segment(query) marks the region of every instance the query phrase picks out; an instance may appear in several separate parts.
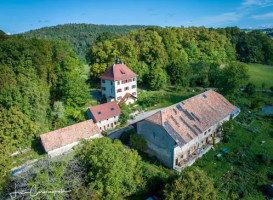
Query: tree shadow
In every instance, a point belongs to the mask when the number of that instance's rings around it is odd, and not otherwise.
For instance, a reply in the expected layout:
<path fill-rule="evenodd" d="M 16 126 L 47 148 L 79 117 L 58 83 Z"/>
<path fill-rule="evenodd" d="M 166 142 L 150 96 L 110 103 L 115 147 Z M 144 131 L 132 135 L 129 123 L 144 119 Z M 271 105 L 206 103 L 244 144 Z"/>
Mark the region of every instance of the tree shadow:
<path fill-rule="evenodd" d="M 31 147 L 38 155 L 42 155 L 46 154 L 46 153 L 41 142 L 40 137 L 36 138 L 33 142 L 32 140 Z"/>

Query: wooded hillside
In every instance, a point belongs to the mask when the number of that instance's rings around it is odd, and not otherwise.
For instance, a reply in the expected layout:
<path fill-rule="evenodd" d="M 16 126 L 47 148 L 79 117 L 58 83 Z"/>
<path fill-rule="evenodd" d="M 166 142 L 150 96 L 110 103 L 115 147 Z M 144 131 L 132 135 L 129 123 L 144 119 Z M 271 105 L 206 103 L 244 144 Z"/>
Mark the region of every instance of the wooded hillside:
<path fill-rule="evenodd" d="M 22 34 L 27 38 L 31 38 L 35 37 L 57 41 L 64 41 L 68 42 L 74 51 L 79 56 L 81 60 L 84 60 L 85 55 L 86 51 L 94 42 L 101 33 L 106 32 L 111 32 L 115 35 L 123 35 L 127 34 L 130 30 L 137 29 L 145 28 L 148 26 L 140 25 L 123 26 L 113 25 L 104 25 L 86 24 L 71 24 L 59 25 L 51 27 L 45 27 L 40 29 L 34 30 L 29 31 Z"/>

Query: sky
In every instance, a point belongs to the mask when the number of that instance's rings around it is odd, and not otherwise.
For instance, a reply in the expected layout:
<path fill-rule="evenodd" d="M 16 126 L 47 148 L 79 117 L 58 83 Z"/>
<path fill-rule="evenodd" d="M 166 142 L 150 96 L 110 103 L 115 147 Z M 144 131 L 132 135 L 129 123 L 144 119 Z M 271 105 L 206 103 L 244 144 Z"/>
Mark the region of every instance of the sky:
<path fill-rule="evenodd" d="M 164 27 L 169 26 L 174 26 L 178 27 L 183 26 L 201 26 L 217 28 L 218 27 L 237 26 L 241 28 L 255 29 L 260 28 L 273 28 L 273 0 L 0 0 L 0 29 L 8 34 L 20 33 L 36 29 L 47 26 L 53 26 L 61 24 L 74 23 L 107 24 L 105 25 L 156 25 Z"/>

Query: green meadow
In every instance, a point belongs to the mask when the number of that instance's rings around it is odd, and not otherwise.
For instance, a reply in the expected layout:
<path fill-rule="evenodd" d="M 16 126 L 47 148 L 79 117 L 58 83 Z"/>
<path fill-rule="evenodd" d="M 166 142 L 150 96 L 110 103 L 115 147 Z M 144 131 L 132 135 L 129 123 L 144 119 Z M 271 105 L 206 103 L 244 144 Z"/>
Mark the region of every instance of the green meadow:
<path fill-rule="evenodd" d="M 256 85 L 257 89 L 262 89 L 262 84 L 265 83 L 265 85 L 264 89 L 269 89 L 272 85 L 273 87 L 273 66 L 258 64 L 248 64 L 249 68 L 249 73 L 250 77 L 249 82 L 251 82 Z"/>

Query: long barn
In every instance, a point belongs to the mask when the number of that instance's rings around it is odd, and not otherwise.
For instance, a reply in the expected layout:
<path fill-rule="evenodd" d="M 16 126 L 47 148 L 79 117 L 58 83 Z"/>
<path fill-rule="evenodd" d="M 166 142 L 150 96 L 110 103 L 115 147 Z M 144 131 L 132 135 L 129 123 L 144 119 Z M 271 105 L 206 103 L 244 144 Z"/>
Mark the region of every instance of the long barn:
<path fill-rule="evenodd" d="M 181 168 L 195 156 L 204 150 L 207 146 L 212 144 L 212 138 L 220 137 L 221 129 L 221 125 L 226 121 L 237 116 L 239 114 L 240 110 L 218 93 L 212 90 L 211 90 L 198 95 L 161 110 L 144 120 L 137 123 L 137 132 L 143 136 L 147 143 L 149 154 L 157 157 L 159 161 L 168 167 L 174 169 L 181 170 Z"/>

